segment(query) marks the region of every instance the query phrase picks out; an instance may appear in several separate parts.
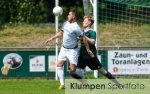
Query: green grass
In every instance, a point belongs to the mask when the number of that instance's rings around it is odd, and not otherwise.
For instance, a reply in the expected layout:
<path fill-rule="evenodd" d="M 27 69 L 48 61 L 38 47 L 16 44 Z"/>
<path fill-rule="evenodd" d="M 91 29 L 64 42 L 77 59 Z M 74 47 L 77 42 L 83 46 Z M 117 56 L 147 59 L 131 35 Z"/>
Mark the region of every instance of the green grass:
<path fill-rule="evenodd" d="M 64 90 L 58 90 L 59 82 L 55 80 L 38 79 L 37 79 L 1 79 L 0 82 L 0 94 L 64 94 Z"/>
<path fill-rule="evenodd" d="M 60 82 L 53 79 L 49 79 L 49 80 L 41 78 L 37 78 L 33 79 L 0 79 L 0 94 L 65 94 L 65 90 L 58 90 L 59 83 Z M 93 88 L 92 90 L 86 89 L 71 89 L 69 88 L 70 84 L 70 82 L 73 83 L 75 82 L 79 83 L 78 81 L 73 79 L 69 79 L 65 80 L 66 84 L 66 94 L 149 94 L 150 82 L 150 80 L 148 79 L 118 79 L 119 81 L 120 82 L 125 85 L 130 83 L 139 86 L 136 84 L 141 84 L 145 86 L 144 89 L 131 89 L 133 88 L 117 89 L 114 85 L 114 83 L 109 84 L 109 86 L 108 87 L 108 83 L 110 83 L 110 80 L 102 78 L 98 79 L 89 79 L 88 82 L 89 84 L 93 84 L 95 85 L 99 84 L 100 85 L 105 84 L 106 88 L 100 89 Z"/>

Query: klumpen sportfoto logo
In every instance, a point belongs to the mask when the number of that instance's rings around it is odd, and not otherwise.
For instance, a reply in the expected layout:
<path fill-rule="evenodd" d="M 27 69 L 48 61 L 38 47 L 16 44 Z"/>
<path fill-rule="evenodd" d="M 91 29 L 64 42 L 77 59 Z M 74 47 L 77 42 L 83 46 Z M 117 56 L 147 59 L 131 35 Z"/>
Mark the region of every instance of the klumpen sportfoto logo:
<path fill-rule="evenodd" d="M 142 91 L 145 87 L 145 85 L 140 83 L 134 83 L 130 82 L 125 84 L 119 84 L 119 85 L 109 82 L 111 83 L 102 84 L 98 83 L 100 84 L 91 84 L 85 83 L 87 84 L 76 83 L 72 82 L 71 84 L 70 82 L 70 87 L 69 85 L 70 89 L 87 89 L 91 91 L 95 89 L 106 89 L 110 90 L 114 91 L 112 90 L 123 89 L 142 89 Z"/>
<path fill-rule="evenodd" d="M 102 94 L 117 94 L 114 92 L 126 92 L 126 94 L 135 94 L 135 92 L 144 91 L 146 92 L 146 90 L 149 91 L 148 89 L 150 88 L 149 83 L 150 85 L 150 79 L 126 79 L 128 80 L 124 79 L 122 79 L 120 80 L 119 78 L 119 83 L 121 84 L 116 84 L 112 81 L 107 79 L 86 79 L 88 80 L 84 82 L 88 82 L 83 84 L 82 83 L 74 79 L 73 80 L 67 79 L 65 81 L 65 94 L 70 94 L 70 92 L 77 92 L 81 94 L 99 94 L 100 91 L 101 93 Z M 125 94 L 123 93 L 116 93 L 119 94 Z M 74 94 L 76 93 L 71 93 Z M 138 94 L 137 92 L 136 94 Z M 112 92 L 114 93 L 111 93 Z"/>

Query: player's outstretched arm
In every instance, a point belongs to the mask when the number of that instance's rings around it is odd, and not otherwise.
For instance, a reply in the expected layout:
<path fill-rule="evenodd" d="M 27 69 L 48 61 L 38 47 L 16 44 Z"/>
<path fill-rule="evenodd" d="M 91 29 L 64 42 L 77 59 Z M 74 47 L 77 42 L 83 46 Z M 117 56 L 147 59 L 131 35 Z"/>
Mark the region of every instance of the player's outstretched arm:
<path fill-rule="evenodd" d="M 82 36 L 82 39 L 85 45 L 87 51 L 91 58 L 92 57 L 93 59 L 94 55 L 91 50 L 90 50 L 88 41 L 86 37 L 87 36 Z"/>
<path fill-rule="evenodd" d="M 59 32 L 52 37 L 51 37 L 45 41 L 45 45 L 46 44 L 51 41 L 61 36 L 62 36 L 63 32 L 64 31 L 61 31 Z"/>

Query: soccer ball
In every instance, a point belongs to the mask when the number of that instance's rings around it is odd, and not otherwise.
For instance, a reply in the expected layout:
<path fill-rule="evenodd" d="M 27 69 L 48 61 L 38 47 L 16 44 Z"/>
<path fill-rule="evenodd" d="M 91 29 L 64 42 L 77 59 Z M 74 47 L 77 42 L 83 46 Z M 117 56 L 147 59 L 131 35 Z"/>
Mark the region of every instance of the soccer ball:
<path fill-rule="evenodd" d="M 59 6 L 57 6 L 53 8 L 53 13 L 55 16 L 59 16 L 63 14 L 63 11 L 61 7 Z"/>

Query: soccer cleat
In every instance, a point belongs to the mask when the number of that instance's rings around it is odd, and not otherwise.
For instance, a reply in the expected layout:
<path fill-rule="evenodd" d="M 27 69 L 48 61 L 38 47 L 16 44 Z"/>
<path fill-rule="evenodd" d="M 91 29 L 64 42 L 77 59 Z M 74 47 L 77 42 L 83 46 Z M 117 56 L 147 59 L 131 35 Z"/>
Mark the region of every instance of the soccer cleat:
<path fill-rule="evenodd" d="M 59 88 L 60 89 L 65 89 L 65 86 L 64 85 L 60 85 Z"/>

